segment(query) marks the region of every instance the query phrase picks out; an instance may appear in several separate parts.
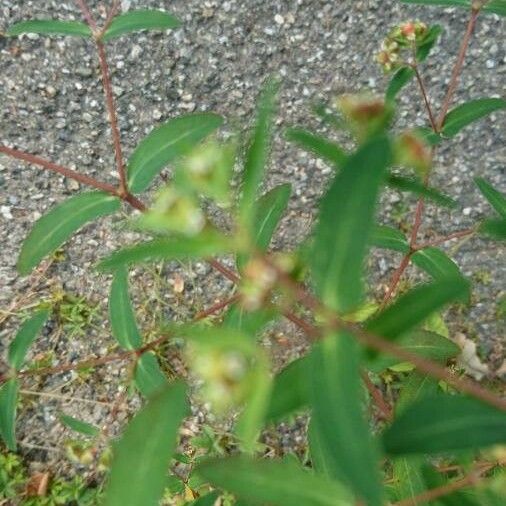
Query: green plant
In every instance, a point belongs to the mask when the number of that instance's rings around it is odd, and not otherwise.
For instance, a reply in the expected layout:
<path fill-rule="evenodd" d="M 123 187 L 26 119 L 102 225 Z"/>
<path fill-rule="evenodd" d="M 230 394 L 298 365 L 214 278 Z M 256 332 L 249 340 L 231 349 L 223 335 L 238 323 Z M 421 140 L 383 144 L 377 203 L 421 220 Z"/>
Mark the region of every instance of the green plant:
<path fill-rule="evenodd" d="M 402 23 L 389 33 L 377 58 L 388 72 L 395 71 L 385 99 L 364 94 L 341 96 L 331 109 L 315 109 L 322 120 L 347 130 L 356 143 L 349 153 L 331 141 L 304 128 L 289 128 L 287 138 L 329 162 L 337 171 L 321 201 L 318 220 L 308 240 L 295 252 L 271 253 L 268 247 L 291 194 L 288 185 L 279 186 L 259 197 L 270 146 L 279 82 L 270 80 L 260 95 L 255 124 L 243 151 L 236 142 L 221 143 L 212 135 L 224 121 L 213 113 L 200 113 L 172 119 L 150 132 L 124 164 L 106 55 L 106 41 L 137 29 L 176 27 L 178 21 L 164 12 L 132 12 L 117 16 L 118 2 L 114 2 L 104 26 L 99 28 L 84 1 L 77 0 L 87 22 L 29 21 L 13 26 L 6 35 L 32 32 L 90 37 L 98 49 L 120 183 L 117 187 L 7 146 L 0 146 L 1 153 L 67 176 L 94 188 L 60 204 L 37 222 L 21 250 L 17 269 L 26 275 L 88 221 L 119 211 L 123 202 L 143 213 L 130 218 L 130 226 L 153 238 L 120 250 L 100 262 L 99 270 L 111 273 L 110 320 L 112 333 L 121 350 L 102 357 L 40 369 L 23 369 L 24 355 L 49 315 L 40 311 L 24 324 L 9 348 L 10 371 L 0 379 L 0 430 L 7 447 L 16 450 L 15 417 L 19 384 L 26 377 L 100 366 L 113 361 L 129 361 L 133 384 L 148 399 L 144 408 L 132 418 L 116 445 L 104 503 L 108 505 L 156 505 L 166 493 L 199 504 L 213 504 L 223 490 L 248 503 L 291 505 L 412 505 L 434 501 L 438 504 L 501 504 L 505 485 L 503 450 L 495 446 L 506 443 L 506 402 L 498 395 L 463 376 L 452 361 L 460 351 L 449 338 L 440 313 L 448 304 L 469 302 L 470 285 L 453 260 L 438 246 L 453 239 L 479 235 L 506 238 L 506 197 L 481 178 L 476 185 L 499 216 L 425 242 L 419 240 L 426 200 L 452 208 L 453 200 L 428 184 L 437 146 L 489 113 L 506 108 L 504 99 L 482 98 L 451 108 L 474 26 L 481 12 L 506 15 L 504 0 L 402 0 L 406 3 L 453 5 L 470 9 L 470 18 L 444 102 L 436 115 L 421 74 L 420 63 L 427 58 L 442 29 L 417 22 Z M 129 294 L 129 265 L 169 260 L 203 258 L 238 287 L 235 296 L 196 314 L 192 323 L 165 323 L 157 338 L 147 341 L 140 332 Z M 226 451 L 212 443 L 200 459 L 175 454 L 179 427 L 189 411 L 187 386 L 183 378 L 171 382 L 163 373 L 154 352 L 171 339 L 182 343 L 185 361 L 199 387 L 197 393 L 220 415 L 236 414 L 231 446 Z M 291 459 L 265 460 L 258 437 L 263 427 L 302 409 L 311 413 L 308 431 L 310 467 Z M 265 325 L 284 316 L 315 341 L 308 353 L 275 376 L 270 373 L 270 358 L 258 340 Z M 404 255 L 381 302 L 368 300 L 363 265 L 371 246 L 396 251 Z M 415 216 L 407 237 L 403 231 L 376 223 L 376 205 L 385 185 L 417 196 Z M 430 127 L 398 133 L 392 127 L 396 96 L 412 77 L 418 82 Z M 151 206 L 144 205 L 138 197 L 170 162 L 175 167 L 173 180 L 159 190 Z M 217 228 L 207 216 L 202 202 L 211 201 L 229 210 L 233 225 L 228 234 Z M 394 299 L 407 267 L 412 263 L 432 279 L 406 290 Z M 190 465 L 190 475 L 175 483 L 173 473 L 167 489 L 167 473 L 174 457 Z M 233 193 L 229 184 L 234 164 L 243 166 L 241 193 Z M 95 437 L 95 428 L 67 417 L 66 424 Z M 236 271 L 215 258 L 222 255 L 236 255 Z M 313 313 L 313 322 L 302 317 L 303 309 Z M 89 446 L 75 445 L 81 457 Z M 386 390 L 396 376 L 395 391 Z"/>

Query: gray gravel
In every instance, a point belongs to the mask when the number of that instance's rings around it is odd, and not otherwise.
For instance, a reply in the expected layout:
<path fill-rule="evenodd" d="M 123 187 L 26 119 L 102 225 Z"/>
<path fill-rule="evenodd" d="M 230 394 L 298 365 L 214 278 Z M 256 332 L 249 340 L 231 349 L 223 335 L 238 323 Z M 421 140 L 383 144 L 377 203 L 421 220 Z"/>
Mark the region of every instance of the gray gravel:
<path fill-rule="evenodd" d="M 391 0 L 292 0 L 164 1 L 122 1 L 125 8 L 147 7 L 168 9 L 183 21 L 183 27 L 171 34 L 139 34 L 110 43 L 110 61 L 120 117 L 121 134 L 127 156 L 152 126 L 184 112 L 211 110 L 223 114 L 232 126 L 249 124 L 257 94 L 264 80 L 275 72 L 283 78 L 278 129 L 295 124 L 317 125 L 311 114 L 311 104 L 318 99 L 332 100 L 337 94 L 369 88 L 382 94 L 388 81 L 372 59 L 389 27 L 403 19 L 415 17 L 444 26 L 443 40 L 423 69 L 434 103 L 440 103 L 466 21 L 465 11 L 416 8 Z M 97 61 L 90 43 L 79 39 L 27 36 L 17 39 L 0 39 L 1 142 L 45 157 L 103 179 L 116 180 Z M 95 262 L 113 249 L 135 238 L 116 217 L 87 227 L 66 246 L 64 261 L 53 264 L 37 285 L 33 278 L 19 278 L 14 267 L 20 244 L 35 220 L 52 206 L 81 189 L 78 184 L 2 156 L 0 160 L 0 306 L 12 309 L 13 300 L 24 306 L 58 287 L 98 304 L 97 325 L 105 319 L 108 280 L 92 271 Z M 504 144 L 505 114 L 496 114 L 462 133 L 440 151 L 433 181 L 459 202 L 460 207 L 451 213 L 428 206 L 427 231 L 459 230 L 491 212 L 473 185 L 472 177 L 484 176 L 500 189 L 505 190 L 506 149 Z M 506 252 L 496 243 L 473 239 L 460 247 L 455 257 L 465 274 L 480 279 L 475 288 L 475 306 L 466 317 L 471 323 L 464 327 L 462 315 L 454 315 L 454 327 L 480 343 L 483 355 L 496 364 L 502 363 L 504 328 L 492 322 L 498 299 L 505 296 Z M 295 192 L 276 245 L 292 246 L 307 234 L 315 215 L 317 201 L 331 175 L 331 169 L 311 156 L 291 146 L 278 134 L 275 141 L 267 185 L 291 182 Z M 456 100 L 506 95 L 506 51 L 503 22 L 493 15 L 480 19 Z M 23 410 L 19 432 L 33 460 L 58 460 L 61 456 L 51 451 L 67 435 L 54 420 L 61 407 L 99 424 L 107 423 L 110 406 L 48 398 Z M 170 289 L 162 309 L 166 317 L 180 318 L 231 290 L 231 286 L 200 263 L 178 270 L 186 281 L 185 302 Z M 71 397 L 114 401 L 126 372 L 117 367 L 101 368 L 96 381 L 82 381 L 69 374 L 27 386 Z M 91 328 L 86 335 L 69 340 L 64 333 L 49 333 L 38 342 L 37 353 L 53 349 L 56 357 L 67 360 L 107 351 L 113 342 L 105 325 Z M 71 1 L 0 0 L 0 31 L 21 19 L 52 17 L 79 20 L 79 13 Z M 399 125 L 425 123 L 415 86 L 409 86 L 401 102 Z M 376 278 L 384 284 L 394 263 L 376 254 L 370 264 Z M 10 318 L 1 331 L 1 348 L 10 340 L 17 318 Z M 397 194 L 385 196 L 384 219 L 399 205 Z M 142 293 L 155 293 L 156 277 L 143 275 Z M 294 356 L 304 343 L 300 335 L 284 355 Z M 153 297 L 143 315 L 146 329 L 152 328 L 150 304 L 157 304 Z M 273 331 L 291 336 L 296 332 L 287 326 Z M 89 2 L 100 10 L 105 2 Z M 140 271 L 133 275 L 139 285 Z M 48 450 L 33 450 L 34 444 Z"/>

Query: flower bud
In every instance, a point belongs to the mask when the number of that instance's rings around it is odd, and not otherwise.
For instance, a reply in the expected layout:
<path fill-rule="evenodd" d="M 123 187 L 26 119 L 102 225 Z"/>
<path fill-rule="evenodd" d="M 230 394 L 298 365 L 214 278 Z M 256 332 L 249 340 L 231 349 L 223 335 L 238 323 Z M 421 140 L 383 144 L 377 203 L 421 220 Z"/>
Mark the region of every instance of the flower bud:
<path fill-rule="evenodd" d="M 432 157 L 431 150 L 421 137 L 412 131 L 408 131 L 401 134 L 398 138 L 395 145 L 395 151 L 396 163 L 404 166 L 411 167 L 418 171 L 421 176 L 425 176 L 432 166 Z"/>

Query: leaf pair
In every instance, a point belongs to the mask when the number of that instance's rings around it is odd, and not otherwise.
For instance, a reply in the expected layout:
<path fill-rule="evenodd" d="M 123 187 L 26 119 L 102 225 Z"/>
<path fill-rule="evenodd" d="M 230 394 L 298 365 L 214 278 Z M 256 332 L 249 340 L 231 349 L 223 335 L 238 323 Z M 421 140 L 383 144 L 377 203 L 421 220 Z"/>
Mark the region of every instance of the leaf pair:
<path fill-rule="evenodd" d="M 448 7 L 461 7 L 470 10 L 473 4 L 473 0 L 401 0 L 402 3 L 413 4 L 430 5 Z M 490 0 L 483 5 L 482 10 L 485 12 L 497 14 L 501 16 L 506 16 L 506 4 L 505 0 Z"/>
<path fill-rule="evenodd" d="M 180 26 L 180 22 L 174 17 L 162 11 L 148 10 L 135 10 L 115 17 L 103 35 L 101 40 L 106 41 L 126 34 L 141 30 L 159 29 L 160 30 L 176 28 Z M 48 35 L 68 35 L 88 38 L 92 38 L 93 34 L 89 26 L 81 22 L 71 21 L 49 20 L 31 20 L 18 23 L 9 28 L 6 33 L 7 36 L 16 36 L 26 33 L 34 33 Z"/>

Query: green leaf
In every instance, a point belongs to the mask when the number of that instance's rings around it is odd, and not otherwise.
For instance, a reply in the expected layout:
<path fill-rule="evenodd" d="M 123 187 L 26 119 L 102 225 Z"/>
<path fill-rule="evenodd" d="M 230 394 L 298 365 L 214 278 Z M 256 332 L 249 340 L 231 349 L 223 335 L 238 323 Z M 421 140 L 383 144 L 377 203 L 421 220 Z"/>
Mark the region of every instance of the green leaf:
<path fill-rule="evenodd" d="M 310 370 L 310 363 L 309 354 L 292 362 L 279 373 L 275 376 L 269 405 L 266 416 L 266 421 L 275 422 L 283 418 L 304 407 L 308 404 L 309 392 L 308 378 Z"/>
<path fill-rule="evenodd" d="M 389 83 L 387 88 L 386 95 L 386 101 L 393 101 L 401 90 L 408 84 L 415 75 L 415 71 L 408 67 L 403 67 L 396 71 Z"/>
<path fill-rule="evenodd" d="M 267 251 L 275 231 L 286 209 L 291 193 L 291 185 L 287 184 L 283 184 L 274 188 L 259 198 L 256 204 L 256 217 L 252 224 L 255 246 L 262 251 Z M 240 255 L 237 262 L 240 269 L 244 268 L 248 258 L 248 255 Z"/>
<path fill-rule="evenodd" d="M 376 225 L 373 230 L 370 242 L 372 246 L 380 248 L 389 249 L 403 253 L 407 253 L 409 250 L 409 245 L 403 233 L 399 230 L 389 226 L 380 225 Z"/>
<path fill-rule="evenodd" d="M 276 100 L 279 88 L 279 82 L 275 80 L 269 80 L 261 94 L 258 103 L 256 123 L 252 135 L 246 155 L 244 167 L 242 193 L 239 209 L 243 222 L 251 227 L 255 213 L 255 205 L 256 197 L 259 187 L 262 182 L 267 163 L 271 142 L 275 111 Z"/>
<path fill-rule="evenodd" d="M 383 504 L 383 489 L 379 472 L 380 454 L 371 435 L 368 423 L 364 417 L 362 402 L 362 388 L 360 372 L 360 350 L 354 337 L 348 334 L 342 333 L 327 338 L 313 350 L 311 362 L 311 371 L 309 377 L 313 427 L 328 458 L 328 466 L 333 478 L 341 480 L 352 489 L 358 499 L 371 506 Z"/>
<path fill-rule="evenodd" d="M 17 379 L 10 379 L 3 384 L 0 388 L 0 434 L 6 445 L 10 451 L 16 451 L 17 448 L 15 434 L 15 424 L 17 401 L 19 386 Z"/>
<path fill-rule="evenodd" d="M 153 352 L 145 352 L 140 358 L 137 363 L 135 371 L 135 383 L 140 392 L 146 397 L 150 397 L 164 386 L 167 385 L 167 380 L 160 367 L 157 358 Z"/>
<path fill-rule="evenodd" d="M 17 263 L 17 268 L 21 275 L 27 275 L 46 256 L 58 248 L 86 223 L 102 216 L 114 213 L 120 209 L 120 202 L 118 198 L 102 192 L 93 191 L 82 193 L 70 198 L 55 207 L 37 221 L 23 244 Z"/>
<path fill-rule="evenodd" d="M 458 205 L 455 200 L 433 188 L 425 186 L 425 185 L 415 179 L 394 175 L 389 175 L 387 181 L 388 186 L 403 192 L 411 192 L 416 195 L 425 197 L 425 198 L 443 206 L 450 208 L 454 208 Z"/>
<path fill-rule="evenodd" d="M 128 170 L 128 182 L 130 190 L 134 193 L 138 193 L 147 189 L 157 174 L 171 162 L 178 158 L 187 154 L 197 145 L 223 123 L 223 119 L 218 115 L 211 113 L 196 113 L 182 116 L 169 120 L 153 130 L 139 144 L 129 159 Z"/>
<path fill-rule="evenodd" d="M 212 484 L 254 504 L 269 504 L 275 506 L 350 506 L 350 495 L 337 482 L 331 481 L 323 477 L 303 470 L 290 462 L 283 462 L 272 460 L 252 460 L 241 457 L 232 457 L 225 459 L 212 459 L 200 465 L 196 469 L 197 473 Z"/>
<path fill-rule="evenodd" d="M 28 350 L 49 317 L 51 311 L 47 310 L 39 311 L 26 321 L 22 325 L 16 336 L 9 346 L 8 355 L 8 362 L 11 367 L 18 370 L 22 367 Z"/>
<path fill-rule="evenodd" d="M 426 490 L 425 482 L 422 471 L 423 460 L 418 457 L 396 459 L 392 465 L 394 486 L 397 500 L 404 500 L 413 499 Z M 414 500 L 413 504 L 418 504 L 418 500 Z"/>
<path fill-rule="evenodd" d="M 500 15 L 506 17 L 506 1 L 504 0 L 491 0 L 484 6 L 482 10 L 486 12 L 488 12 Z"/>
<path fill-rule="evenodd" d="M 480 448 L 492 445 L 506 443 L 506 413 L 474 399 L 460 396 L 446 395 L 441 395 L 423 398 L 409 406 L 403 412 L 383 434 L 382 439 L 386 451 L 392 455 L 432 453 L 437 453 Z"/>
<path fill-rule="evenodd" d="M 317 293 L 328 306 L 338 311 L 349 312 L 360 303 L 363 294 L 362 279 L 364 260 L 374 225 L 373 221 L 377 200 L 387 167 L 391 160 L 391 149 L 387 137 L 378 137 L 368 142 L 349 158 L 323 198 L 319 218 L 315 231 L 315 238 L 311 258 L 311 265 Z"/>
<path fill-rule="evenodd" d="M 492 219 L 486 220 L 481 224 L 479 231 L 483 233 L 492 237 L 495 239 L 504 240 L 506 239 L 506 219 Z"/>
<path fill-rule="evenodd" d="M 470 124 L 486 116 L 495 111 L 506 108 L 506 100 L 499 98 L 487 98 L 485 99 L 478 99 L 463 104 L 450 111 L 446 117 L 442 130 L 442 134 L 448 137 L 452 137 L 456 135 L 464 128 Z"/>
<path fill-rule="evenodd" d="M 469 292 L 469 283 L 460 276 L 454 278 L 450 277 L 414 288 L 402 296 L 378 315 L 369 320 L 366 325 L 367 331 L 390 340 L 395 340 L 421 323 L 433 313 L 452 301 L 459 300 Z"/>
<path fill-rule="evenodd" d="M 110 293 L 109 302 L 109 316 L 113 335 L 122 348 L 129 350 L 134 350 L 138 348 L 142 345 L 142 339 L 137 326 L 134 313 L 130 299 L 128 289 L 128 272 L 126 268 L 122 267 L 115 271 Z"/>
<path fill-rule="evenodd" d="M 506 197 L 483 178 L 475 178 L 475 182 L 479 189 L 483 195 L 494 209 L 499 213 L 502 218 L 506 220 Z"/>
<path fill-rule="evenodd" d="M 235 433 L 239 440 L 243 451 L 247 453 L 253 453 L 257 447 L 256 443 L 261 430 L 263 426 L 266 413 L 268 408 L 272 383 L 269 369 L 267 363 L 256 364 L 256 369 L 251 381 L 254 386 L 240 415 L 235 428 Z"/>
<path fill-rule="evenodd" d="M 213 491 L 211 492 L 206 494 L 200 497 L 194 501 L 190 503 L 191 505 L 192 506 L 215 506 L 217 500 L 220 496 L 221 494 L 217 491 Z"/>
<path fill-rule="evenodd" d="M 413 4 L 431 5 L 444 6 L 452 7 L 453 6 L 471 8 L 471 0 L 400 0 L 402 3 Z"/>
<path fill-rule="evenodd" d="M 100 434 L 100 430 L 92 424 L 88 423 L 67 415 L 61 413 L 60 420 L 64 425 L 72 430 L 88 436 L 95 437 Z"/>
<path fill-rule="evenodd" d="M 109 270 L 113 270 L 125 265 L 151 261 L 172 260 L 186 258 L 199 258 L 213 256 L 233 252 L 234 246 L 230 239 L 223 235 L 214 232 L 203 233 L 195 237 L 180 237 L 157 239 L 134 246 L 120 250 L 98 264 L 98 268 L 105 271 Z"/>
<path fill-rule="evenodd" d="M 186 398 L 186 387 L 181 383 L 175 383 L 161 391 L 149 400 L 147 404 L 129 423 L 121 439 L 115 448 L 112 466 L 105 498 L 104 506 L 156 506 L 161 498 L 165 487 L 168 468 L 177 443 L 179 427 L 184 417 L 190 412 Z M 132 463 L 135 463 L 135 480 L 132 476 Z"/>
<path fill-rule="evenodd" d="M 459 268 L 455 262 L 451 259 L 440 249 L 433 247 L 428 247 L 417 251 L 411 258 L 412 262 L 427 273 L 436 280 L 445 278 L 462 276 Z"/>
<path fill-rule="evenodd" d="M 255 311 L 247 311 L 238 303 L 232 304 L 224 316 L 222 325 L 254 338 L 262 331 L 267 324 L 276 318 L 279 314 L 275 309 L 265 308 Z"/>
<path fill-rule="evenodd" d="M 151 10 L 133 10 L 115 17 L 103 36 L 103 40 L 107 41 L 113 38 L 121 36 L 125 34 L 141 30 L 151 30 L 156 29 L 161 30 L 177 28 L 182 24 L 173 16 L 163 11 Z"/>
<path fill-rule="evenodd" d="M 305 129 L 299 128 L 289 128 L 286 132 L 286 136 L 288 140 L 293 142 L 305 149 L 313 153 L 336 167 L 340 167 L 345 163 L 347 156 L 344 150 L 335 143 L 319 135 L 313 133 Z"/>
<path fill-rule="evenodd" d="M 438 394 L 439 388 L 438 381 L 428 375 L 421 374 L 416 371 L 411 372 L 406 380 L 402 382 L 400 393 L 395 406 L 395 412 L 397 416 L 417 400 L 424 397 L 434 396 Z"/>
<path fill-rule="evenodd" d="M 403 87 L 415 76 L 414 70 L 408 67 L 403 67 L 396 72 L 389 83 L 386 94 L 386 99 L 390 101 L 394 100 Z M 442 31 L 441 26 L 435 25 L 430 28 L 424 41 L 417 49 L 417 58 L 418 62 L 423 62 L 428 57 L 438 38 Z"/>
<path fill-rule="evenodd" d="M 400 337 L 397 343 L 399 347 L 418 356 L 446 364 L 448 360 L 457 356 L 461 351 L 458 345 L 443 336 L 436 333 L 422 330 L 418 330 Z M 367 369 L 378 374 L 399 363 L 399 358 L 384 354 L 381 354 L 366 364 Z"/>
<path fill-rule="evenodd" d="M 415 128 L 415 132 L 422 138 L 422 140 L 430 146 L 435 146 L 439 144 L 443 141 L 443 137 L 439 134 L 434 132 L 432 128 L 424 127 Z"/>
<path fill-rule="evenodd" d="M 89 27 L 85 24 L 80 22 L 72 21 L 46 20 L 31 20 L 17 23 L 7 30 L 6 35 L 9 36 L 16 36 L 25 33 L 30 33 L 54 35 L 69 35 L 92 38 L 92 33 Z"/>

